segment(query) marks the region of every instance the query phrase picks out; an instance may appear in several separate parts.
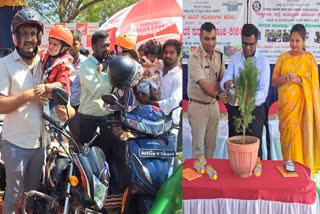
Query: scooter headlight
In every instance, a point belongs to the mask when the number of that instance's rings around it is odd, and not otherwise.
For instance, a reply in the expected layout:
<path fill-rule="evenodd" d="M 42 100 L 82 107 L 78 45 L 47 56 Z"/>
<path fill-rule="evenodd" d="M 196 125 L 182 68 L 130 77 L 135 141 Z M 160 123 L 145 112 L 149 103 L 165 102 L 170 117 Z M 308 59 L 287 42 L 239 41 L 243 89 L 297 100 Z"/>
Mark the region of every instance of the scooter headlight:
<path fill-rule="evenodd" d="M 94 193 L 94 198 L 93 198 L 96 205 L 98 209 L 102 209 L 106 198 L 107 196 L 108 188 L 101 182 L 100 181 L 95 175 L 93 175 Z"/>
<path fill-rule="evenodd" d="M 144 119 L 142 119 L 142 123 L 145 127 L 146 131 L 147 134 L 158 135 L 162 134 L 164 129 L 164 120 L 156 121 L 152 121 Z"/>
<path fill-rule="evenodd" d="M 146 131 L 145 128 L 142 123 L 136 120 L 132 119 L 126 118 L 126 121 L 129 126 L 134 129 L 143 133 L 147 132 Z"/>

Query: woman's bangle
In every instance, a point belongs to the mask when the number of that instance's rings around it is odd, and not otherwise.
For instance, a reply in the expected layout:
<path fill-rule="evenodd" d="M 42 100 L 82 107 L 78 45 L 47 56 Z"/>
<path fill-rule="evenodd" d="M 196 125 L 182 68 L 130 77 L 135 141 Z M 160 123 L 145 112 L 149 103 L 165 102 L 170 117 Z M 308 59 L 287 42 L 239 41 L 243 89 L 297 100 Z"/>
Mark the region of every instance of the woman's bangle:
<path fill-rule="evenodd" d="M 300 80 L 299 86 L 300 85 L 301 86 L 303 82 L 303 81 L 302 77 L 298 76 Z"/>

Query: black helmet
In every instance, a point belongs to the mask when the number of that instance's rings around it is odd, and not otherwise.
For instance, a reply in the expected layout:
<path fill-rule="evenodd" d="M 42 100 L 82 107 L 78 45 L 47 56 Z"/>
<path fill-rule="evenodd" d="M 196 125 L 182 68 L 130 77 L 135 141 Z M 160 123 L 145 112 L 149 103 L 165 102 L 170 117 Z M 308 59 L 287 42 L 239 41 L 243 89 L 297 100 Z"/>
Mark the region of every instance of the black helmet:
<path fill-rule="evenodd" d="M 138 82 L 142 75 L 143 70 L 140 64 L 136 62 L 136 61 L 129 57 L 123 56 L 115 56 L 110 62 L 108 67 L 108 71 L 110 75 L 111 83 L 116 87 L 122 89 L 129 88 L 135 86 Z"/>
<path fill-rule="evenodd" d="M 147 41 L 144 46 L 144 51 L 145 55 L 150 54 L 157 55 L 157 56 L 161 53 L 162 49 L 162 46 L 160 42 L 154 39 L 150 39 L 152 40 Z"/>
<path fill-rule="evenodd" d="M 43 23 L 39 21 L 40 19 L 40 15 L 36 12 L 32 10 L 28 9 L 21 9 L 23 10 L 18 11 L 13 18 L 11 25 L 11 30 L 14 37 L 16 36 L 19 27 L 24 24 L 33 24 L 37 26 L 38 28 L 38 45 L 42 44 L 41 43 L 41 35 L 42 37 L 44 27 Z M 18 45 L 16 39 L 16 38 L 13 39 L 16 47 Z M 17 38 L 17 39 L 21 39 L 19 38 Z"/>

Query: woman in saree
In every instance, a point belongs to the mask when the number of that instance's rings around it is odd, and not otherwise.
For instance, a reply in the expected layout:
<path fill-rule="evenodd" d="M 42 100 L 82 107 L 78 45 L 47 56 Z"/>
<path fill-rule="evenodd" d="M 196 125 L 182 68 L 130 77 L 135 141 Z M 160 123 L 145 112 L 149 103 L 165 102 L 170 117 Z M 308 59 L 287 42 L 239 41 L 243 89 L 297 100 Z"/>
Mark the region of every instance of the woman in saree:
<path fill-rule="evenodd" d="M 312 54 L 304 50 L 306 38 L 306 30 L 304 26 L 300 24 L 295 24 L 290 31 L 290 46 L 291 50 L 283 53 L 279 57 L 275 66 L 272 78 L 272 85 L 278 88 L 278 109 L 280 138 L 283 156 L 284 160 L 294 160 L 310 168 L 314 175 L 320 168 L 320 103 L 319 82 L 317 62 Z"/>

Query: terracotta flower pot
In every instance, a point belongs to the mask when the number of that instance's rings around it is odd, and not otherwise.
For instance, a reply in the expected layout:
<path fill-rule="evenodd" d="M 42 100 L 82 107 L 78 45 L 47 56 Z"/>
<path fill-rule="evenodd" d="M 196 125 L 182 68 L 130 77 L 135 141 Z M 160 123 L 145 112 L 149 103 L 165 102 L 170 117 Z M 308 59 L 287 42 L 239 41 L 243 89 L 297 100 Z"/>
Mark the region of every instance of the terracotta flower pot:
<path fill-rule="evenodd" d="M 227 146 L 230 165 L 232 169 L 235 176 L 243 177 L 247 177 L 251 176 L 257 160 L 259 146 L 260 142 L 258 138 L 251 136 L 245 136 L 245 142 L 247 143 L 242 144 L 242 136 L 235 136 L 227 139 Z"/>

